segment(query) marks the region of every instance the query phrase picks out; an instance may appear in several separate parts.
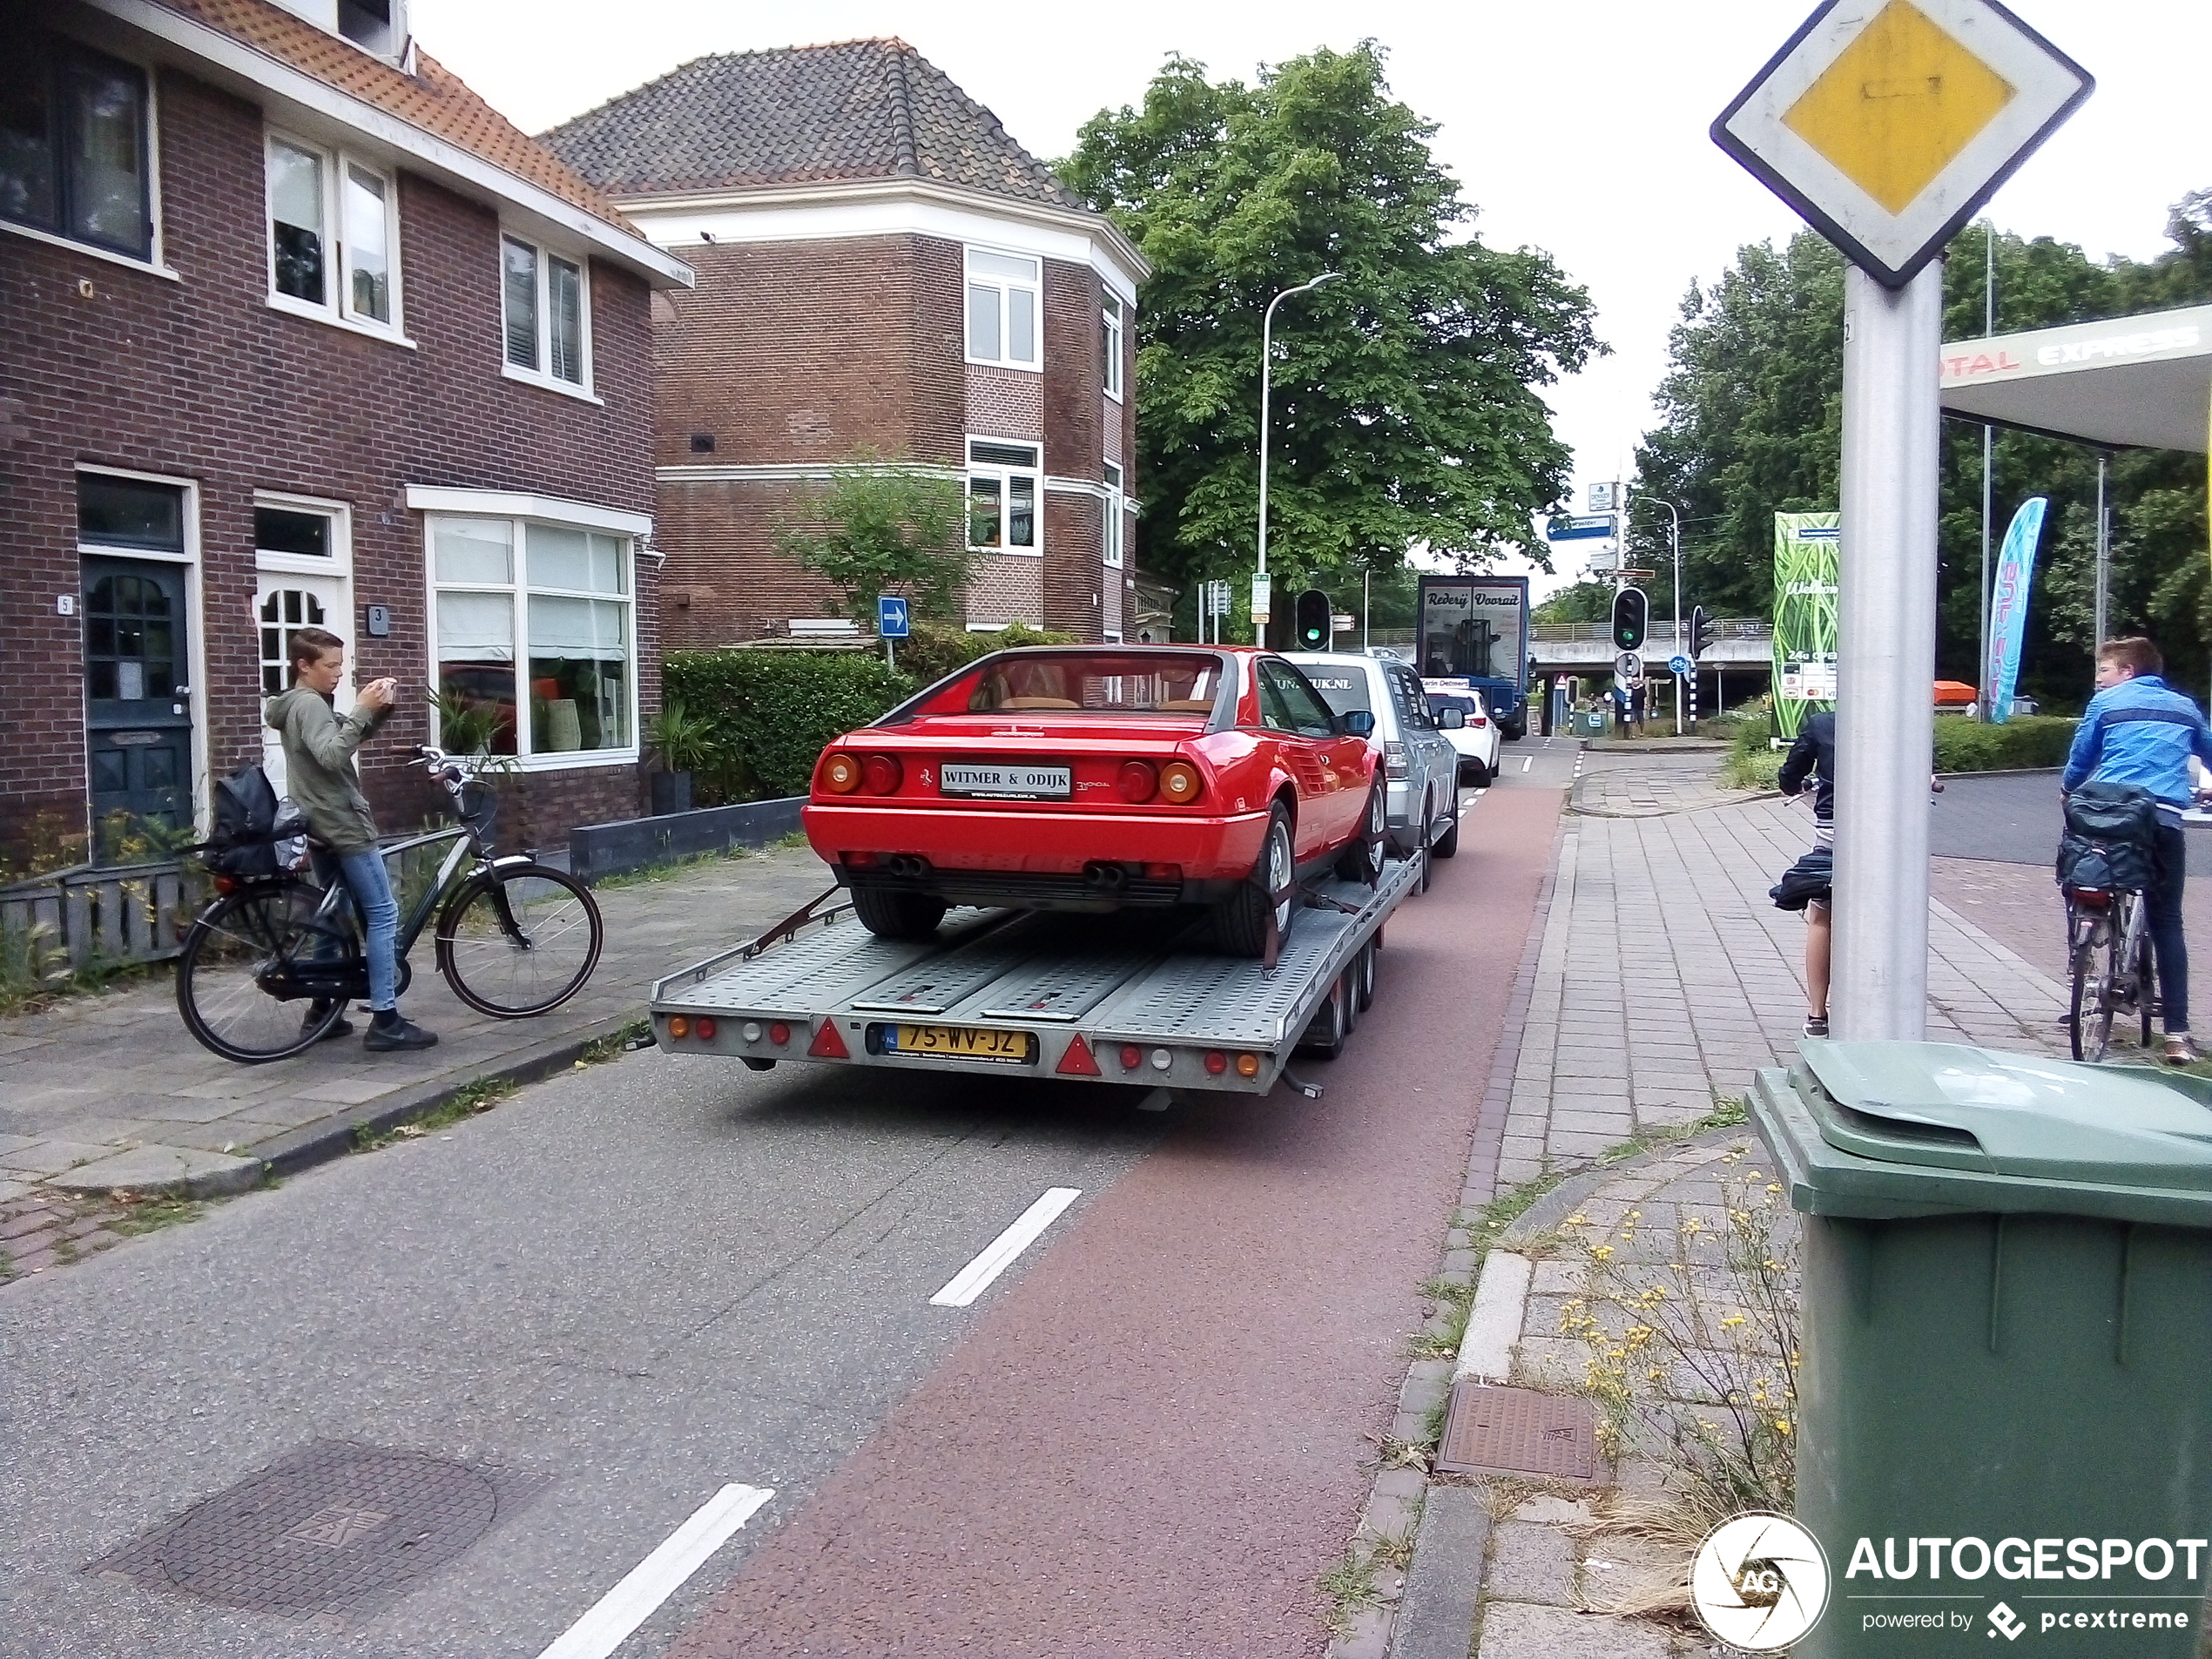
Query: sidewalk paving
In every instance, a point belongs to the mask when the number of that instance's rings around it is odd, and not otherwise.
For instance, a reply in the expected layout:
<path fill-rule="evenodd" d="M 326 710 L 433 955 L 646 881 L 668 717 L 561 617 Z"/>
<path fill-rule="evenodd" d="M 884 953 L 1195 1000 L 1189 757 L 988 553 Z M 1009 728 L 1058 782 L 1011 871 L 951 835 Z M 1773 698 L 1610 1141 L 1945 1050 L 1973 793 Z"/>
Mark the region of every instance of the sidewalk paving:
<path fill-rule="evenodd" d="M 227 1062 L 200 1047 L 185 1028 L 174 1001 L 173 976 L 165 971 L 110 994 L 64 998 L 43 1011 L 0 1020 L 0 1249 L 23 1260 L 27 1249 L 7 1240 L 27 1213 L 64 1209 L 55 1195 L 169 1190 L 204 1196 L 243 1190 L 260 1180 L 264 1163 L 293 1169 L 347 1150 L 358 1125 L 386 1126 L 419 1114 L 466 1084 L 484 1078 L 528 1078 L 570 1065 L 582 1049 L 641 1015 L 651 981 L 767 927 L 832 885 L 828 870 L 806 848 L 778 848 L 683 867 L 664 878 L 597 890 L 606 939 L 594 976 L 568 1005 L 538 1018 L 502 1022 L 469 1010 L 436 973 L 427 938 L 413 951 L 414 981 L 402 1002 L 409 1016 L 441 1035 L 438 1047 L 418 1053 L 368 1055 L 358 1035 L 333 1040 L 293 1059 L 251 1067 Z M 368 1022 L 356 1007 L 356 1032 Z"/>
<path fill-rule="evenodd" d="M 1581 784 L 1599 800 L 1660 803 L 1633 816 L 1572 810 L 1563 820 L 1550 892 L 1513 998 L 1526 1017 L 1501 1046 L 1440 1278 L 1463 1280 L 1478 1249 L 1476 1212 L 1494 1197 L 1535 1177 L 1578 1171 L 1505 1237 L 1514 1243 L 1557 1224 L 1567 1204 L 1596 1220 L 1639 1205 L 1649 1217 L 1717 1203 L 1722 1157 L 1735 1150 L 1762 1157 L 1748 1128 L 1667 1142 L 1623 1163 L 1595 1165 L 1598 1156 L 1635 1138 L 1679 1130 L 1748 1092 L 1754 1073 L 1793 1054 L 1804 1015 L 1803 918 L 1775 909 L 1766 890 L 1811 842 L 1807 809 L 1770 795 L 1736 799 L 1716 785 L 1716 763 L 1590 753 Z M 1681 1659 L 1720 1649 L 1661 1623 L 1588 1611 L 1635 1549 L 1617 1538 L 1591 1548 L 1589 1492 L 1530 1496 L 1537 1482 L 1473 1482 L 1440 1477 L 1403 1495 L 1394 1514 L 1421 1513 L 1402 1588 L 1387 1572 L 1379 1581 L 1398 1602 L 1395 1619 L 1363 1616 L 1331 1652 L 1338 1659 Z M 2055 980 L 1943 902 L 1931 900 L 1929 1037 L 2063 1056 L 2065 990 Z M 1561 1389 L 1581 1377 L 1584 1350 L 1561 1332 L 1561 1297 L 1572 1292 L 1575 1270 L 1559 1259 L 1536 1261 L 1518 1317 L 1514 1382 Z M 1409 1372 L 1406 1394 L 1422 1406 L 1447 1388 L 1450 1365 L 1424 1360 Z M 1661 1471 L 1632 1462 L 1614 1478 L 1628 1491 L 1654 1490 Z"/>

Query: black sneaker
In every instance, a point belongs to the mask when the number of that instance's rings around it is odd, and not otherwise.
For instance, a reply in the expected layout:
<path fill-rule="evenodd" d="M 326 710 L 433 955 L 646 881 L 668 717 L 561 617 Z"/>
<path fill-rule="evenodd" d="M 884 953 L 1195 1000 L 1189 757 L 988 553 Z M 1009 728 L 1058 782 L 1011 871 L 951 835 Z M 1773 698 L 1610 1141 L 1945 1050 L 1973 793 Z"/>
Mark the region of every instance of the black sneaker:
<path fill-rule="evenodd" d="M 437 1045 L 438 1035 L 401 1017 L 388 1026 L 372 1023 L 364 1038 L 364 1049 L 369 1052 L 383 1052 L 424 1049 Z"/>
<path fill-rule="evenodd" d="M 314 1002 L 302 1020 L 302 1035 L 312 1033 L 328 1015 L 330 1004 L 325 1001 Z M 321 1032 L 319 1040 L 328 1040 L 350 1035 L 355 1028 L 342 1014 L 327 1029 Z"/>

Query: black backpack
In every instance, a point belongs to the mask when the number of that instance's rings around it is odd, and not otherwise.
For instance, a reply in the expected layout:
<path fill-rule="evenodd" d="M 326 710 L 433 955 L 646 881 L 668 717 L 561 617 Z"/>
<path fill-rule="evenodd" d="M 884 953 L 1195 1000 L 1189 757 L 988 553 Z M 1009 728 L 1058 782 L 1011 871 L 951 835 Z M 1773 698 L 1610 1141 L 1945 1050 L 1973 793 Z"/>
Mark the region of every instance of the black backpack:
<path fill-rule="evenodd" d="M 2148 792 L 2133 786 L 2092 780 L 2072 792 L 2066 799 L 2064 829 L 2056 861 L 2056 879 L 2062 888 L 2103 892 L 2146 890 L 2154 877 L 2158 820 L 2155 802 Z"/>
<path fill-rule="evenodd" d="M 223 873 L 246 878 L 274 878 L 280 870 L 275 844 L 278 840 L 278 797 L 260 765 L 248 764 L 217 783 L 213 793 L 212 828 L 210 838 L 199 846 L 210 868 Z"/>
<path fill-rule="evenodd" d="M 1832 902 L 1832 850 L 1825 846 L 1816 846 L 1799 858 L 1769 893 L 1777 907 L 1788 911 L 1803 911 L 1811 901 Z"/>

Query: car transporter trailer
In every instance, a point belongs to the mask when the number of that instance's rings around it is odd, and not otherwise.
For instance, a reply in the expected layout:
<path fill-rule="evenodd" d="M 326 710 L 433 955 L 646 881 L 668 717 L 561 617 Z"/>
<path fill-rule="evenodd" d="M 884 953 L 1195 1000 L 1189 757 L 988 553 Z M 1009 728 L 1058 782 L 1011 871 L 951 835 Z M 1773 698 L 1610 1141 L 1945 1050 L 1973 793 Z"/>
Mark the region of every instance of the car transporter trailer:
<path fill-rule="evenodd" d="M 1217 954 L 1206 921 L 1182 913 L 1128 911 L 1109 916 L 962 908 L 950 912 L 935 939 L 914 942 L 880 939 L 862 927 L 836 889 L 759 938 L 655 983 L 650 1006 L 654 1039 L 670 1055 L 733 1056 L 759 1070 L 785 1061 L 1098 1080 L 1145 1086 L 1144 1108 L 1164 1109 L 1177 1092 L 1207 1090 L 1258 1096 L 1268 1094 L 1297 1051 L 1335 1055 L 1372 999 L 1386 921 L 1422 880 L 1422 860 L 1390 860 L 1375 885 L 1332 880 L 1311 884 L 1274 963 Z M 1291 1078 L 1294 1088 L 1318 1097 L 1319 1087 Z"/>

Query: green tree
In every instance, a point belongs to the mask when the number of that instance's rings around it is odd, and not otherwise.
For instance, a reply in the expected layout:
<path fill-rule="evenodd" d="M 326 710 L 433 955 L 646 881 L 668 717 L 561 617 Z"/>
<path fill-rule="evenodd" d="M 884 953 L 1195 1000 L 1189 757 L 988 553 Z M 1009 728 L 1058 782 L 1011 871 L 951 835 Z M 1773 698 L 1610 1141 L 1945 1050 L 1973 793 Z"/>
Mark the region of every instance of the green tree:
<path fill-rule="evenodd" d="M 843 591 L 854 620 L 873 626 L 881 595 L 905 596 L 922 617 L 954 616 L 974 558 L 968 551 L 961 491 L 954 481 L 877 457 L 863 449 L 838 467 L 827 485 L 801 490 L 774 534 L 777 550 Z"/>
<path fill-rule="evenodd" d="M 1361 570 L 1390 570 L 1419 543 L 1471 567 L 1530 538 L 1530 515 L 1550 509 L 1565 489 L 1568 462 L 1535 388 L 1581 367 L 1595 350 L 1588 298 L 1539 250 L 1496 251 L 1455 232 L 1474 212 L 1427 146 L 1435 127 L 1388 96 L 1381 49 L 1368 42 L 1349 53 L 1323 50 L 1264 71 L 1253 84 L 1209 80 L 1202 64 L 1173 57 L 1150 84 L 1141 106 L 1100 112 L 1060 170 L 1073 191 L 1120 223 L 1155 267 L 1139 307 L 1137 381 L 1142 555 L 1147 566 L 1183 582 L 1226 577 L 1242 594 L 1254 563 L 1261 319 L 1274 293 L 1329 270 L 1343 278 L 1278 308 L 1272 382 L 1270 558 L 1278 585 L 1356 592 Z"/>
<path fill-rule="evenodd" d="M 1538 624 L 1565 624 L 1606 621 L 1610 619 L 1615 590 L 1611 583 L 1585 580 L 1563 588 L 1532 609 L 1532 620 Z"/>

